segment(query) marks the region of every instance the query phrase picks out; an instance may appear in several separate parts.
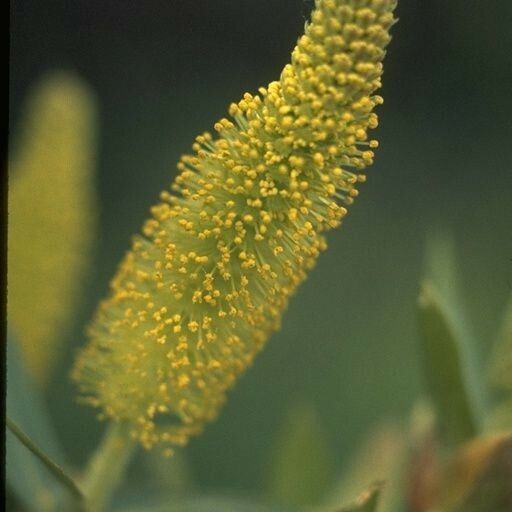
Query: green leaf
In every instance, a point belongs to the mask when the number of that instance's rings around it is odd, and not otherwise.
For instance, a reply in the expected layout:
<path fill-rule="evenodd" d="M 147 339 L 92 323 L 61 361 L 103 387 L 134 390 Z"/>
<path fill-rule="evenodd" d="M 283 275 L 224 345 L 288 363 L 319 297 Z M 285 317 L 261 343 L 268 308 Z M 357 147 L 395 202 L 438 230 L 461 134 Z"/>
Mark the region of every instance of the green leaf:
<path fill-rule="evenodd" d="M 363 492 L 354 503 L 348 506 L 342 508 L 339 512 L 376 512 L 378 505 L 382 488 L 382 483 L 374 483 L 371 487 Z"/>
<path fill-rule="evenodd" d="M 473 437 L 477 431 L 474 409 L 467 382 L 467 364 L 461 341 L 455 333 L 453 322 L 438 292 L 430 281 L 425 281 L 422 286 L 419 301 L 419 321 L 420 341 L 419 346 L 423 369 L 429 392 L 438 416 L 442 437 L 450 446 L 456 446 Z"/>
<path fill-rule="evenodd" d="M 485 416 L 485 407 L 486 403 L 485 388 L 482 381 L 481 355 L 478 347 L 482 345 L 474 338 L 471 327 L 471 320 L 466 313 L 464 297 L 457 260 L 455 239 L 450 231 L 438 230 L 430 232 L 427 238 L 426 257 L 426 279 L 431 282 L 437 293 L 438 300 L 442 303 L 443 310 L 450 323 L 451 328 L 459 344 L 459 350 L 464 368 L 465 385 L 468 394 L 471 398 L 474 420 L 477 427 L 481 426 Z"/>
<path fill-rule="evenodd" d="M 272 462 L 269 472 L 269 495 L 272 500 L 281 504 L 298 506 L 315 503 L 320 498 L 331 478 L 333 466 L 325 432 L 316 413 L 310 405 L 302 404 L 291 408 L 288 413 L 281 428 L 276 437 L 275 447 L 272 456 Z"/>
<path fill-rule="evenodd" d="M 52 428 L 43 402 L 36 388 L 27 374 L 23 366 L 19 351 L 19 346 L 14 340 L 13 334 L 9 332 L 7 343 L 7 413 L 23 430 L 36 443 L 55 460 L 63 460 L 63 454 Z M 27 509 L 39 512 L 54 510 L 61 488 L 43 465 L 15 437 L 10 431 L 6 433 L 6 476 L 8 485 Z"/>
<path fill-rule="evenodd" d="M 438 230 L 429 233 L 427 237 L 426 248 L 426 269 L 425 274 L 429 280 L 433 282 L 440 294 L 452 308 L 451 315 L 462 315 L 461 309 L 454 306 L 460 303 L 461 293 L 457 271 L 456 258 L 456 250 L 454 238 L 449 232 Z M 464 323 L 461 318 L 458 323 L 462 324 Z"/>

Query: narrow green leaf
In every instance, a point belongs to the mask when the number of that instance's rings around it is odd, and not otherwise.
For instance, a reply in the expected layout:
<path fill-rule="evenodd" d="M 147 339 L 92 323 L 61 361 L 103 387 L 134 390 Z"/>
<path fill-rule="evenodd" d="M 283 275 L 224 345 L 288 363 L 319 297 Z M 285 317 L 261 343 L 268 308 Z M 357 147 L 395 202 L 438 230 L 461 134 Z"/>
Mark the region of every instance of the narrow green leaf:
<path fill-rule="evenodd" d="M 484 423 L 487 398 L 482 379 L 481 355 L 480 350 L 481 345 L 473 336 L 471 318 L 467 316 L 464 292 L 457 261 L 456 245 L 454 237 L 450 231 L 439 229 L 428 233 L 426 249 L 426 279 L 431 282 L 437 293 L 438 300 L 442 303 L 443 311 L 449 320 L 452 331 L 458 342 L 463 364 L 466 390 L 471 399 L 473 418 L 476 426 L 480 427 Z"/>
<path fill-rule="evenodd" d="M 332 473 L 332 463 L 325 432 L 316 413 L 309 405 L 301 404 L 290 409 L 280 430 L 277 434 L 269 475 L 269 495 L 272 500 L 281 504 L 298 506 L 316 503 L 329 484 Z"/>
<path fill-rule="evenodd" d="M 460 286 L 457 269 L 456 250 L 455 241 L 451 233 L 443 230 L 438 230 L 427 233 L 426 248 L 425 274 L 434 284 L 439 293 L 450 306 L 454 306 L 460 302 L 461 296 Z M 461 309 L 454 308 L 453 315 L 457 314 L 462 315 Z M 460 323 L 464 323 L 461 319 Z"/>
<path fill-rule="evenodd" d="M 382 483 L 374 483 L 371 487 L 363 492 L 354 503 L 348 506 L 342 508 L 339 512 L 376 512 L 378 505 L 382 488 Z"/>
<path fill-rule="evenodd" d="M 438 415 L 442 438 L 450 445 L 456 446 L 473 437 L 476 433 L 477 429 L 472 401 L 468 391 L 466 371 L 467 367 L 460 340 L 456 336 L 452 320 L 438 293 L 431 282 L 427 281 L 422 284 L 419 301 L 419 322 L 420 340 L 419 347 L 426 383 L 435 408 Z"/>
<path fill-rule="evenodd" d="M 58 480 L 80 501 L 84 499 L 82 492 L 72 478 L 68 476 L 62 468 L 49 457 L 14 423 L 11 419 L 7 417 L 6 422 L 6 426 L 31 453 L 41 461 L 54 476 Z"/>
<path fill-rule="evenodd" d="M 55 460 L 63 460 L 63 454 L 51 425 L 44 403 L 39 394 L 39 390 L 33 383 L 30 377 L 26 372 L 19 351 L 19 345 L 14 339 L 13 333 L 8 331 L 7 350 L 7 388 L 6 405 L 8 416 L 16 422 L 31 439 Z M 40 462 L 8 431 L 6 438 L 6 476 L 8 485 L 27 509 L 40 512 L 54 509 L 61 488 Z"/>

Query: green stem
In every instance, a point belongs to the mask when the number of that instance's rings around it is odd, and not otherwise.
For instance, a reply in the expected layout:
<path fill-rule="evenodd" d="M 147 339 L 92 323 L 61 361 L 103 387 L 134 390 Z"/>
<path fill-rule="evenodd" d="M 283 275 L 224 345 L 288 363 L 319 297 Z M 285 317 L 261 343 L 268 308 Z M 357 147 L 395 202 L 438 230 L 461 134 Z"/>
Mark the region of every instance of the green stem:
<path fill-rule="evenodd" d="M 127 424 L 120 422 L 113 422 L 108 428 L 102 441 L 93 455 L 86 470 L 82 486 L 87 500 L 86 507 L 87 512 L 101 512 L 106 509 L 115 490 L 121 482 L 128 463 L 135 450 L 135 442 L 130 438 Z"/>
<path fill-rule="evenodd" d="M 57 464 L 36 445 L 9 417 L 6 417 L 6 425 L 8 428 L 27 449 L 33 453 L 48 469 L 69 491 L 79 503 L 83 503 L 84 495 L 74 480 L 66 474 L 62 468 Z"/>

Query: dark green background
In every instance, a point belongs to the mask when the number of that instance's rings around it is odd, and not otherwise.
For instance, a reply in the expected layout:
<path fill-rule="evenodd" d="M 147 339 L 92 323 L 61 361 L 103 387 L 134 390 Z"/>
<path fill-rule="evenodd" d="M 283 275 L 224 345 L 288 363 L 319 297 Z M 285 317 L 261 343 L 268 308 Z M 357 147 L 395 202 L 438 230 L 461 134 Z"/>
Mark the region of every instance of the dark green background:
<path fill-rule="evenodd" d="M 324 423 L 335 462 L 341 467 L 373 422 L 383 417 L 405 417 L 421 389 L 416 352 L 415 305 L 424 263 L 425 234 L 436 229 L 450 230 L 455 238 L 463 295 L 483 365 L 501 311 L 512 288 L 512 1 L 401 0 L 385 67 L 381 125 L 376 136 L 382 142 L 368 180 L 342 229 L 329 235 L 330 247 L 292 302 L 279 333 L 274 335 L 252 369 L 240 380 L 219 420 L 187 448 L 196 478 L 203 488 L 226 488 L 256 491 L 261 487 L 277 431 L 289 407 L 300 400 L 312 403 Z M 101 121 L 97 181 L 101 204 L 101 223 L 93 272 L 83 293 L 82 309 L 48 394 L 54 421 L 74 464 L 81 464 L 99 438 L 101 428 L 90 409 L 76 405 L 67 374 L 75 348 L 84 343 L 83 326 L 102 297 L 132 234 L 138 230 L 160 190 L 171 182 L 180 153 L 188 151 L 194 137 L 224 115 L 230 102 L 278 77 L 302 29 L 313 2 L 301 0 L 110 0 L 42 1 L 16 0 L 11 2 L 10 122 L 14 135 L 21 106 L 30 85 L 48 70 L 65 68 L 77 71 L 97 93 Z"/>

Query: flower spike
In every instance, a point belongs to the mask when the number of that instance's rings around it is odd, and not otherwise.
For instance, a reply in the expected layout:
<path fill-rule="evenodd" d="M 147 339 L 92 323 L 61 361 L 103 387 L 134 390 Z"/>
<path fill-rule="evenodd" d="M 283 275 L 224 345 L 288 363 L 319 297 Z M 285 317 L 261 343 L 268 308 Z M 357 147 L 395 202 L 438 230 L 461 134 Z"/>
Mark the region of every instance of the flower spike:
<path fill-rule="evenodd" d="M 136 236 L 111 285 L 111 294 L 101 305 L 89 331 L 90 341 L 76 363 L 73 375 L 90 404 L 101 408 L 105 416 L 131 422 L 133 435 L 147 448 L 159 442 L 170 447 L 184 444 L 218 414 L 227 391 L 260 351 L 272 331 L 277 329 L 289 299 L 327 245 L 322 234 L 340 225 L 365 178 L 363 170 L 372 163 L 377 143 L 367 135 L 379 123 L 373 110 L 383 99 L 373 94 L 381 85 L 382 65 L 396 2 L 392 0 L 317 0 L 310 22 L 278 80 L 254 95 L 247 93 L 229 108 L 230 119 L 222 119 L 214 125 L 215 135 L 208 133 L 198 136 L 192 147 L 194 154 L 182 157 L 171 192 L 162 191 L 160 203 L 153 207 L 141 235 Z"/>

